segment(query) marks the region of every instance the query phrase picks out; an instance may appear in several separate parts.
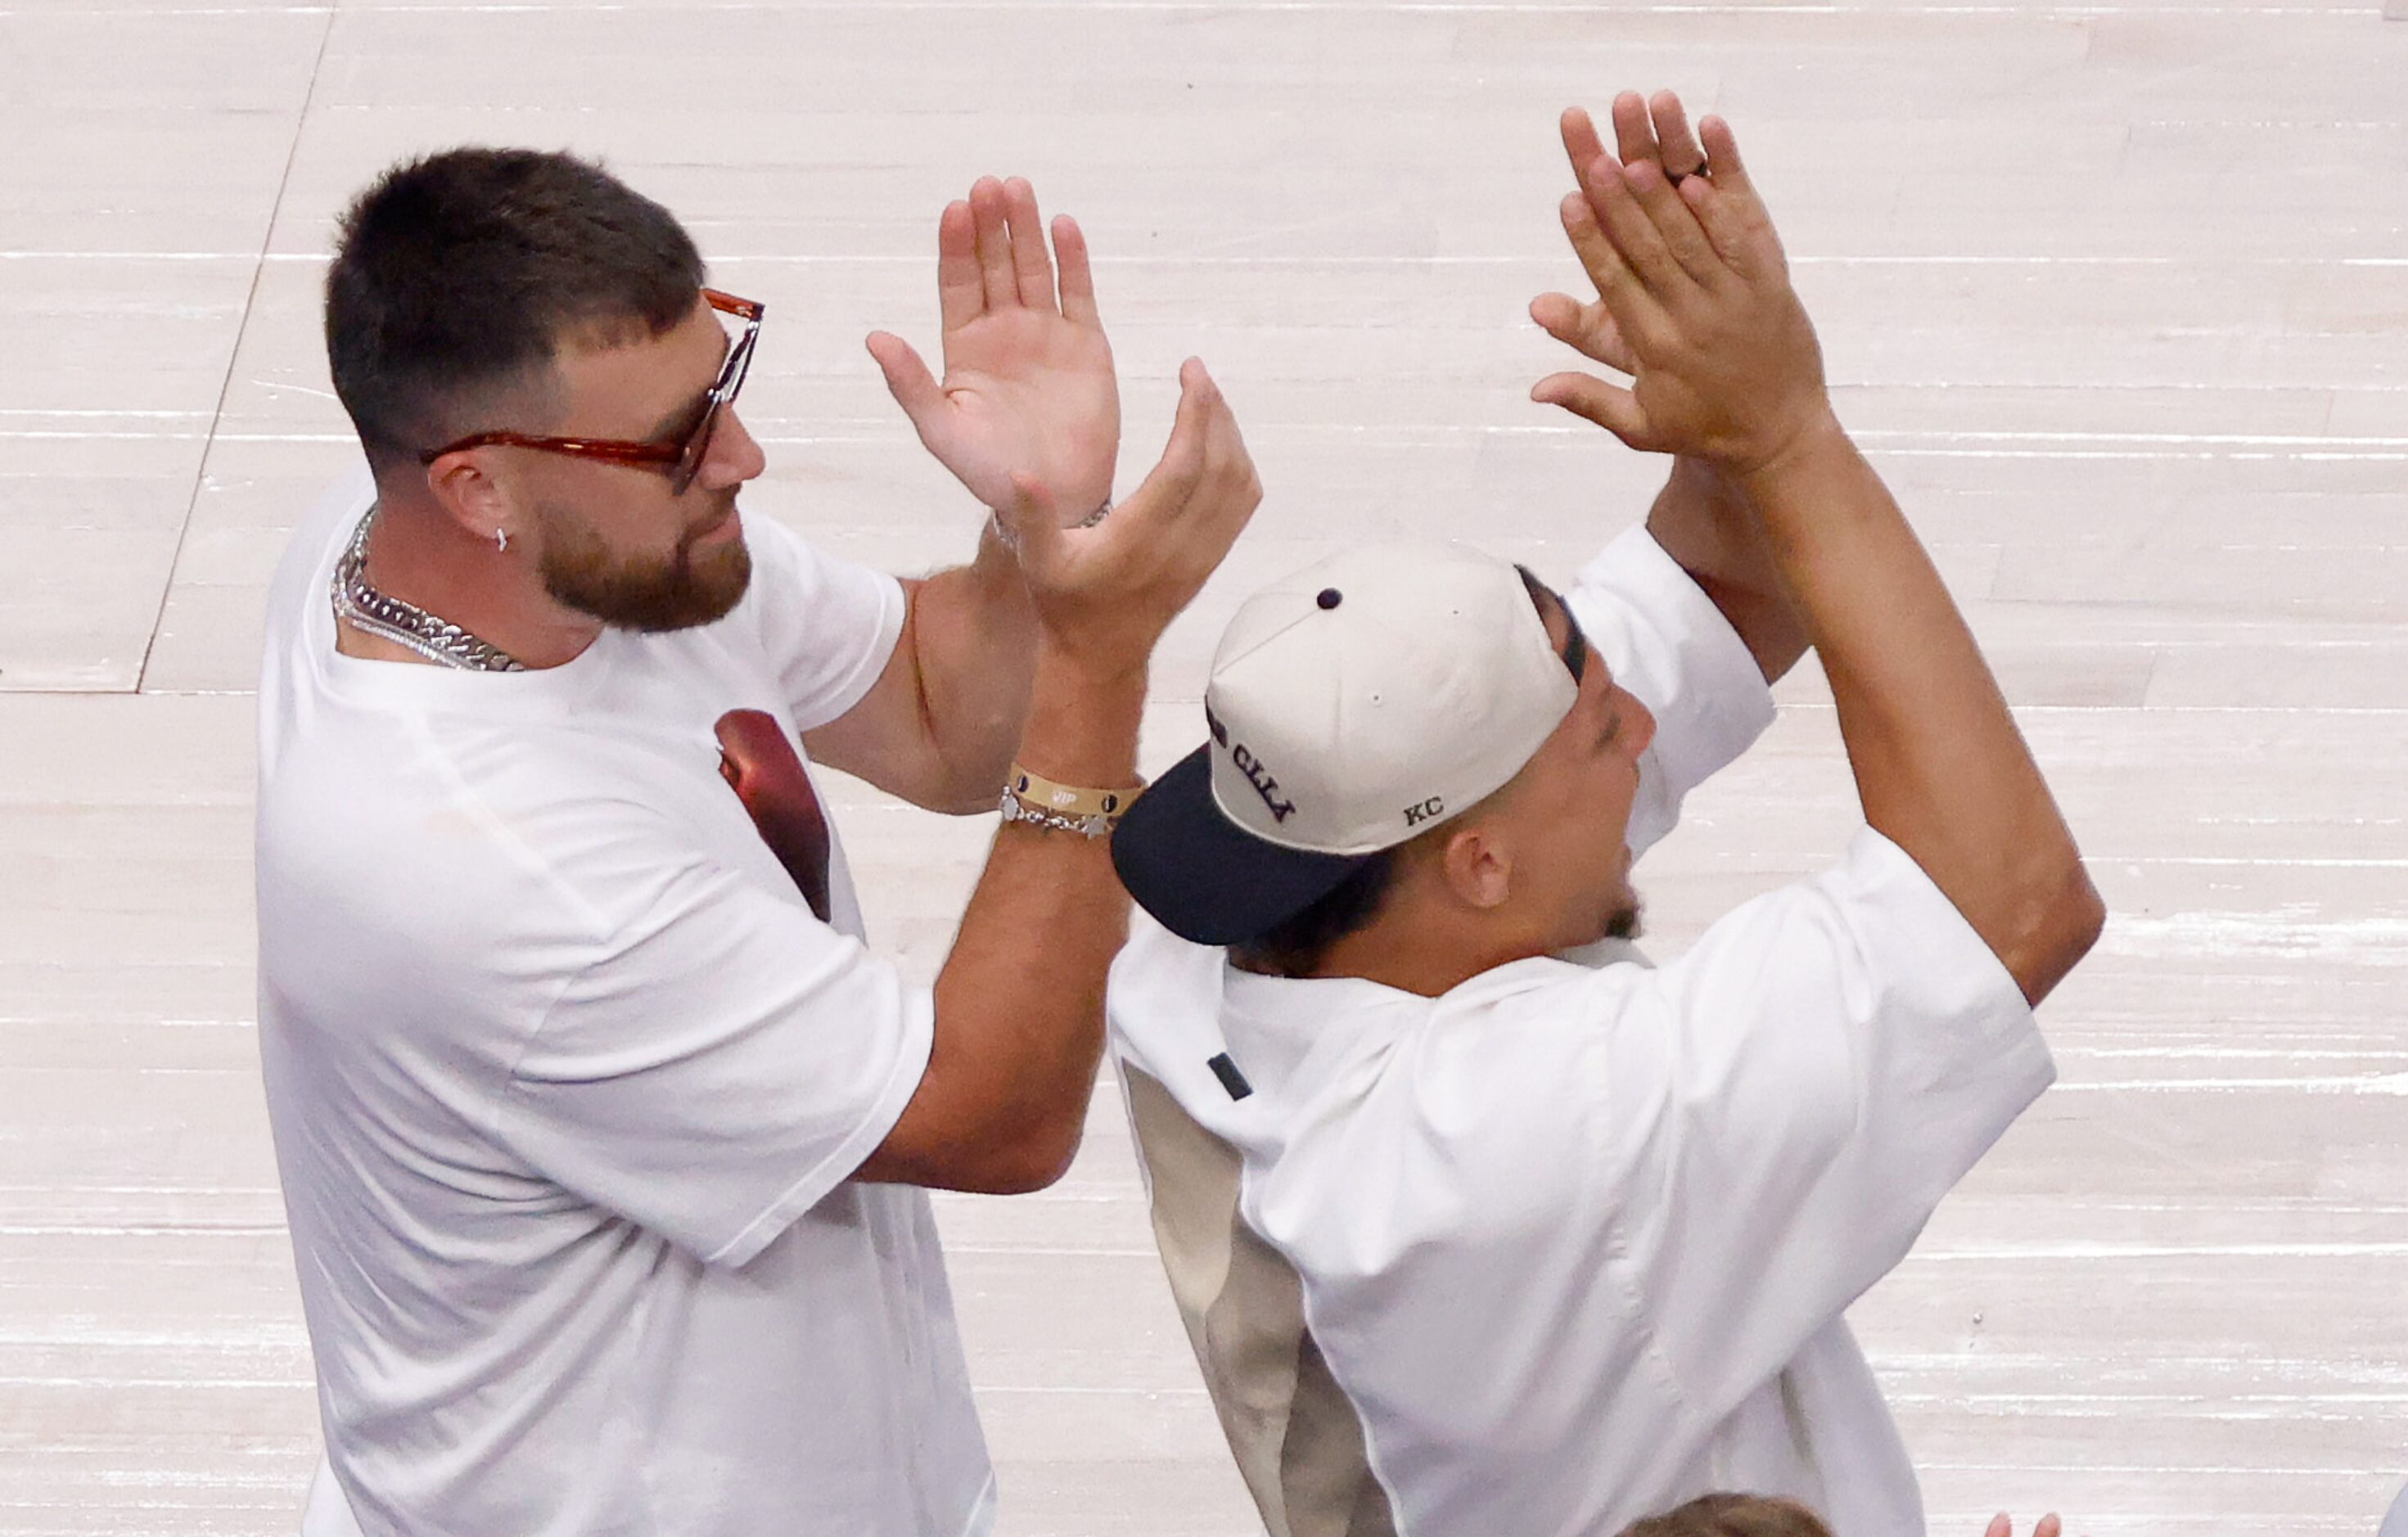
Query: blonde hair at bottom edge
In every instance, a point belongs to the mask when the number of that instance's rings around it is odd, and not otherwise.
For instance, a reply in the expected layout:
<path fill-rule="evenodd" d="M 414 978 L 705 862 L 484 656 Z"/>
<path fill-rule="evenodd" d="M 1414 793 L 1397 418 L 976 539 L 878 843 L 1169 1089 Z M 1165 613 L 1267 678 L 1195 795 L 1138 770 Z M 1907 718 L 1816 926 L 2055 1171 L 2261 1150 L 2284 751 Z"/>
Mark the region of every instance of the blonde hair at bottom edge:
<path fill-rule="evenodd" d="M 1713 1494 L 1699 1498 L 1664 1514 L 1645 1518 L 1625 1529 L 1620 1537 L 1833 1537 L 1824 1523 L 1808 1508 L 1786 1500 L 1738 1494 Z"/>

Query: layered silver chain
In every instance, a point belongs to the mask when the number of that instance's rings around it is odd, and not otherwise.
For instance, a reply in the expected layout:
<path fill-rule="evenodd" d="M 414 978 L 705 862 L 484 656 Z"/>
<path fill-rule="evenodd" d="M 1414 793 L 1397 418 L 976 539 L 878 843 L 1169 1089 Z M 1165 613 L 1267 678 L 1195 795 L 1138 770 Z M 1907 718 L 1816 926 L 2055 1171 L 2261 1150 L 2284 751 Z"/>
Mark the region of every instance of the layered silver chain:
<path fill-rule="evenodd" d="M 378 510 L 373 505 L 358 526 L 333 576 L 332 597 L 336 613 L 359 630 L 391 641 L 429 661 L 461 670 L 515 672 L 527 670 L 523 664 L 460 626 L 378 590 L 366 579 L 365 568 L 369 535 Z"/>

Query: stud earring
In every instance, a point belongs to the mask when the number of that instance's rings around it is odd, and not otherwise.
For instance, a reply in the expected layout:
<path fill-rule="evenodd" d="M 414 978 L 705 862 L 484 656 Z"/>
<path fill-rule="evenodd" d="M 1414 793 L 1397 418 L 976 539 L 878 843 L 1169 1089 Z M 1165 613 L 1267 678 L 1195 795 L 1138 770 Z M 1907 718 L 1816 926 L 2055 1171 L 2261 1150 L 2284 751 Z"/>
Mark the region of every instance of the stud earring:
<path fill-rule="evenodd" d="M 509 548 L 509 537 L 506 530 L 497 528 L 495 534 L 497 553 L 507 554 Z"/>

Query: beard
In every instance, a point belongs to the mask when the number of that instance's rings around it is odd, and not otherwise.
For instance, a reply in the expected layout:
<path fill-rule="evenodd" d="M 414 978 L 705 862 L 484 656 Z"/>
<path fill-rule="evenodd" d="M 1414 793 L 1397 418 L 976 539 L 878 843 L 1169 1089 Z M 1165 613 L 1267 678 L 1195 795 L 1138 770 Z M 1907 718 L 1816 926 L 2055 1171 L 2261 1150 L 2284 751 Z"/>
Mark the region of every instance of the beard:
<path fill-rule="evenodd" d="M 541 545 L 538 570 L 548 595 L 559 603 L 618 628 L 652 633 L 679 630 L 712 623 L 733 610 L 748 588 L 752 566 L 743 538 L 696 550 L 693 535 L 683 536 L 669 555 L 618 558 L 582 518 L 563 505 L 547 503 L 538 508 Z M 734 516 L 734 493 L 724 495 L 724 513 Z"/>
<path fill-rule="evenodd" d="M 1619 941 L 1635 941 L 1643 933 L 1643 913 L 1641 901 L 1634 895 L 1615 908 L 1608 918 L 1604 938 Z"/>

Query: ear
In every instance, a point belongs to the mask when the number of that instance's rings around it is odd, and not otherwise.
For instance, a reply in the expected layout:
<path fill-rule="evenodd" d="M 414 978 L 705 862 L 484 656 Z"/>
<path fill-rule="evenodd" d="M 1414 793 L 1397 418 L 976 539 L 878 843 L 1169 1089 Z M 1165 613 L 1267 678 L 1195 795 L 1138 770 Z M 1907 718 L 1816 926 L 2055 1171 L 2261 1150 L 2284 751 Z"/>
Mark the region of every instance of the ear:
<path fill-rule="evenodd" d="M 513 500 L 504 487 L 488 472 L 478 450 L 467 450 L 440 456 L 425 467 L 425 481 L 437 505 L 462 530 L 481 543 L 493 543 L 497 530 L 520 533 Z"/>
<path fill-rule="evenodd" d="M 1511 893 L 1512 868 L 1511 853 L 1493 829 L 1472 821 L 1447 832 L 1438 861 L 1446 887 L 1455 899 L 1477 911 L 1487 912 L 1502 906 Z"/>

